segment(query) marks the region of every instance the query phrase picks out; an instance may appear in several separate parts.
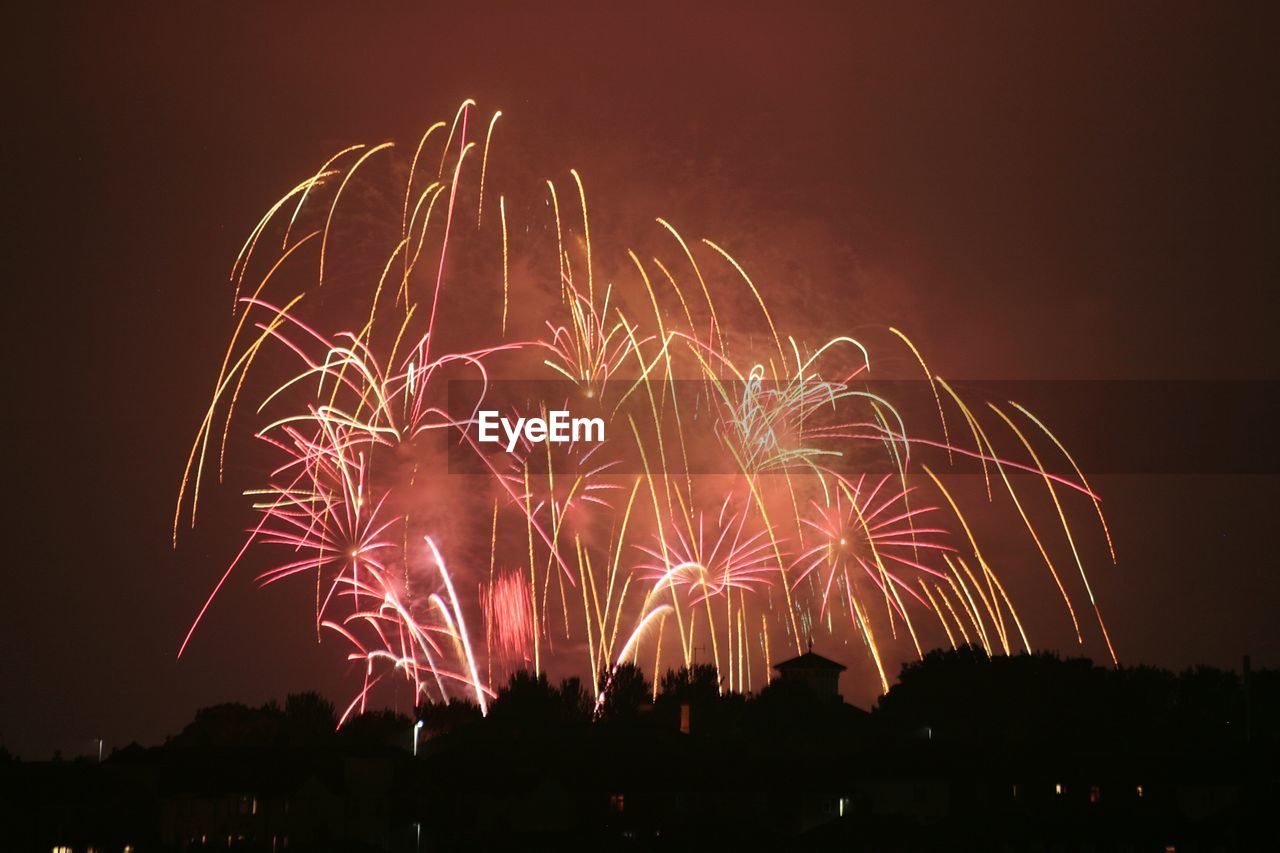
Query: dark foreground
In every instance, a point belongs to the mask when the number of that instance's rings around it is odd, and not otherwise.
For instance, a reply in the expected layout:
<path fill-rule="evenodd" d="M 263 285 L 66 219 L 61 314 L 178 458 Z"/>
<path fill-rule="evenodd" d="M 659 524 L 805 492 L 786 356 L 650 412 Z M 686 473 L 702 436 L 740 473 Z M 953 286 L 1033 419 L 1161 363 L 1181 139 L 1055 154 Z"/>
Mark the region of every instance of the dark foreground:
<path fill-rule="evenodd" d="M 414 721 L 388 712 L 369 714 L 335 731 L 333 707 L 315 694 L 291 695 L 283 705 L 210 707 L 161 747 L 116 749 L 107 758 L 22 762 L 0 754 L 0 850 L 183 850 L 720 849 L 1058 851 L 1254 851 L 1280 848 L 1280 673 L 1195 670 L 1178 675 L 1144 667 L 1115 670 L 1044 656 L 993 659 L 965 650 L 935 654 L 903 671 L 900 681 L 869 714 L 824 694 L 823 683 L 784 677 L 753 697 L 719 695 L 711 666 L 666 674 L 656 701 L 638 669 L 618 671 L 598 712 L 583 686 L 518 676 L 503 690 L 486 719 L 471 705 L 429 705 L 419 709 L 418 754 L 413 755 Z"/>

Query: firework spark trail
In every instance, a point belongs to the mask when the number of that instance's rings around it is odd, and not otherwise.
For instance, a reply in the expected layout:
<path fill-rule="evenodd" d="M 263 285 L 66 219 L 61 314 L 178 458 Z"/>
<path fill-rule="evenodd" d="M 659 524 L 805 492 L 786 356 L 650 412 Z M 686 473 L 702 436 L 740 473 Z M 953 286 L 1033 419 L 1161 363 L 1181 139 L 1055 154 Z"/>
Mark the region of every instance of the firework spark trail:
<path fill-rule="evenodd" d="M 747 266 L 712 239 L 689 240 L 660 217 L 655 233 L 675 256 L 644 261 L 630 248 L 617 253 L 631 279 L 606 280 L 607 256 L 593 245 L 584 177 L 570 168 L 574 191 L 564 197 L 546 180 L 551 244 L 528 252 L 559 302 L 544 313 L 529 310 L 538 285 L 513 258 L 506 188 L 490 187 L 496 111 L 480 144 L 467 138 L 475 103 L 467 99 L 452 119 L 428 126 L 412 153 L 382 255 L 355 265 L 344 218 L 380 189 L 366 165 L 374 156 L 395 157 L 393 143 L 344 147 L 284 194 L 253 227 L 231 267 L 234 327 L 181 479 L 174 515 L 174 542 L 186 511 L 191 523 L 214 456 L 220 476 L 246 398 L 259 424 L 250 432 L 276 460 L 244 491 L 257 518 L 183 638 L 179 657 L 250 550 L 276 556 L 256 577 L 263 586 L 312 576 L 316 628 L 341 641 L 361 683 L 342 720 L 365 709 L 374 690 L 397 673 L 412 685 L 415 701 L 466 698 L 487 711 L 495 677 L 525 666 L 587 668 L 599 701 L 621 663 L 691 664 L 697 648 L 709 648 L 726 690 L 744 690 L 768 681 L 775 651 L 814 639 L 861 647 L 883 690 L 891 655 L 971 642 L 994 654 L 1032 646 L 1006 581 L 990 562 L 960 500 L 922 458 L 929 450 L 980 462 L 990 503 L 994 471 L 1064 606 L 1079 643 L 1086 641 L 1072 600 L 1077 586 L 1087 596 L 1108 653 L 1115 657 L 1069 502 L 1089 501 L 1113 563 L 1116 557 L 1100 500 L 1061 440 L 1034 414 L 1015 403 L 972 406 L 928 366 L 916 343 L 894 328 L 928 382 L 942 435 L 911 430 L 900 406 L 860 384 L 872 374 L 867 346 L 844 335 L 810 346 L 767 308 L 769 287 L 748 275 Z M 496 382 L 513 378 L 569 382 L 574 398 L 554 401 L 567 408 L 587 400 L 607 422 L 608 443 L 563 448 L 521 439 L 511 454 L 486 454 L 472 429 Z M 492 299 L 492 327 L 473 334 L 481 346 L 452 351 L 459 287 L 470 307 Z M 500 279 L 477 281 L 465 258 L 502 249 Z M 468 480 L 456 480 L 439 454 L 444 445 L 481 463 Z M 478 389 L 461 405 L 445 391 L 454 378 L 468 378 Z M 1054 538 L 1064 539 L 1078 578 L 1059 573 Z M 1049 505 L 1012 485 L 1013 474 L 1033 475 Z M 994 424 L 1015 437 L 1014 455 L 996 448 Z M 476 229 L 454 228 L 454 218 L 475 203 Z M 971 444 L 948 428 L 948 413 L 963 419 Z M 739 318 L 716 304 L 726 298 L 752 309 Z M 439 155 L 437 174 L 416 180 L 422 164 Z M 484 217 L 485 194 L 497 197 L 498 217 Z M 693 474 L 691 459 L 711 463 L 717 474 Z M 471 149 L 480 148 L 478 169 L 464 170 Z M 468 625 L 483 627 L 482 645 L 474 647 Z M 761 352 L 749 344 L 754 329 L 767 342 Z M 632 472 L 619 461 L 630 453 L 640 461 Z M 479 171 L 474 189 L 462 182 L 466 171 Z M 1049 469 L 1053 459 L 1065 459 L 1069 473 Z"/>

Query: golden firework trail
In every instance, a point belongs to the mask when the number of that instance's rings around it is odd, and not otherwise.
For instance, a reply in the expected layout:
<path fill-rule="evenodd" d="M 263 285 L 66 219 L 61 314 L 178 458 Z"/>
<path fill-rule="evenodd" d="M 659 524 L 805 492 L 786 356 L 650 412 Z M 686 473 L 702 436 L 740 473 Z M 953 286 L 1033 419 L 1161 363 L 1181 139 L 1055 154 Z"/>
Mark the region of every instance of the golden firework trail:
<path fill-rule="evenodd" d="M 649 256 L 593 239 L 584 175 L 569 168 L 575 191 L 563 197 L 549 179 L 544 245 L 512 244 L 508 209 L 521 187 L 492 186 L 496 111 L 480 140 L 470 139 L 477 104 L 467 99 L 449 122 L 431 123 L 412 150 L 389 212 L 376 208 L 386 189 L 366 164 L 398 155 L 393 142 L 345 147 L 284 193 L 254 225 L 231 267 L 233 327 L 179 484 L 172 535 L 193 523 L 208 469 L 240 449 L 232 416 L 273 460 L 244 490 L 254 520 L 178 649 L 181 655 L 235 569 L 250 550 L 272 556 L 261 585 L 307 579 L 318 631 L 339 642 L 362 682 L 343 718 L 360 711 L 387 676 L 407 679 L 417 700 L 467 699 L 486 709 L 496 684 L 516 669 L 586 669 L 599 696 L 619 664 L 689 665 L 698 649 L 709 649 L 725 691 L 746 691 L 769 680 L 777 649 L 802 650 L 806 642 L 847 647 L 881 691 L 889 689 L 891 660 L 922 655 L 934 645 L 976 644 L 995 655 L 1033 647 L 1013 600 L 1035 585 L 1024 569 L 994 566 L 947 471 L 952 464 L 980 464 L 987 501 L 1015 514 L 1081 644 L 1086 641 L 1073 601 L 1084 591 L 1111 659 L 1116 656 L 1088 573 L 1086 543 L 1072 518 L 1086 501 L 1116 561 L 1101 502 L 1062 440 L 1017 402 L 972 405 L 929 368 L 918 345 L 896 328 L 889 329 L 922 371 L 935 416 L 919 419 L 873 386 L 869 348 L 848 335 L 807 343 L 804 317 L 777 316 L 768 308 L 769 283 L 710 237 L 688 240 L 663 217 L 647 238 L 665 249 Z M 566 446 L 525 438 L 497 451 L 477 440 L 477 413 L 498 406 L 508 382 L 538 382 L 552 393 L 525 402 L 525 414 L 579 406 L 601 419 L 607 440 Z M 457 214 L 475 204 L 475 229 L 453 227 Z M 971 441 L 951 435 L 947 413 L 963 422 Z M 1012 453 L 996 448 L 997 432 L 1012 434 Z M 1076 576 L 1059 572 L 1064 542 Z M 486 194 L 497 197 L 498 216 L 484 217 Z"/>

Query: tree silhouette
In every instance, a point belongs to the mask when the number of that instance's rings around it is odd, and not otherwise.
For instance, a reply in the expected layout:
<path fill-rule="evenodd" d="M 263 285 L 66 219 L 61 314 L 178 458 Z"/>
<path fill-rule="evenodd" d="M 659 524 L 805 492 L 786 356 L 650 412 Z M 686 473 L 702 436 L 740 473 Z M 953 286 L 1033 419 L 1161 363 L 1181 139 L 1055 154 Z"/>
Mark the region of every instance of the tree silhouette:
<path fill-rule="evenodd" d="M 556 726 L 564 720 L 564 707 L 561 692 L 552 687 L 543 673 L 533 674 L 523 669 L 511 674 L 505 688 L 499 692 L 491 707 L 489 717 L 495 725 L 506 727 L 544 729 Z"/>
<path fill-rule="evenodd" d="M 414 723 L 403 715 L 387 709 L 373 711 L 369 711 L 349 719 L 338 732 L 339 737 L 345 744 L 362 748 L 377 746 L 389 746 L 401 749 L 411 749 Z"/>
<path fill-rule="evenodd" d="M 594 698 L 588 691 L 579 678 L 575 676 L 563 680 L 558 691 L 560 700 L 562 721 L 572 724 L 580 724 L 589 722 L 594 705 Z"/>
<path fill-rule="evenodd" d="M 338 719 L 334 705 L 318 693 L 313 691 L 289 694 L 286 698 L 284 708 L 284 720 L 289 741 L 298 745 L 322 740 L 333 734 L 337 727 Z"/>
<path fill-rule="evenodd" d="M 673 701 L 679 703 L 714 703 L 720 696 L 720 677 L 716 666 L 712 664 L 695 664 L 691 667 L 683 666 L 678 670 L 667 669 L 660 682 L 660 700 Z"/>
<path fill-rule="evenodd" d="M 624 663 L 616 666 L 610 671 L 604 671 L 601 678 L 603 698 L 599 711 L 599 719 L 613 721 L 633 719 L 638 716 L 641 708 L 650 702 L 653 687 L 646 679 L 642 671 L 636 664 Z"/>
<path fill-rule="evenodd" d="M 256 709 L 240 703 L 225 703 L 199 709 L 194 718 L 173 741 L 176 747 L 201 749 L 239 747 L 267 747 L 276 745 L 281 733 L 281 715 L 278 705 L 273 702 Z"/>
<path fill-rule="evenodd" d="M 465 699 L 454 699 L 446 702 L 428 702 L 419 706 L 416 712 L 417 720 L 422 722 L 424 730 L 421 735 L 424 740 L 455 732 L 480 722 L 483 718 L 478 705 Z"/>

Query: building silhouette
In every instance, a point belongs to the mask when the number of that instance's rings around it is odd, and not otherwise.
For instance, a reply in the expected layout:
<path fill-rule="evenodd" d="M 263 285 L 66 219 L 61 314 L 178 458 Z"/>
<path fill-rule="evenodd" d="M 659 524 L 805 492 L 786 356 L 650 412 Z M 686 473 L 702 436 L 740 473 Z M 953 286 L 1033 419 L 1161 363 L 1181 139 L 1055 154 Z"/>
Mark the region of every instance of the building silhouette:
<path fill-rule="evenodd" d="M 802 685 L 817 696 L 838 700 L 842 699 L 839 690 L 839 675 L 848 668 L 841 664 L 813 652 L 811 645 L 809 651 L 799 656 L 775 664 L 773 668 L 778 671 L 782 683 Z"/>

